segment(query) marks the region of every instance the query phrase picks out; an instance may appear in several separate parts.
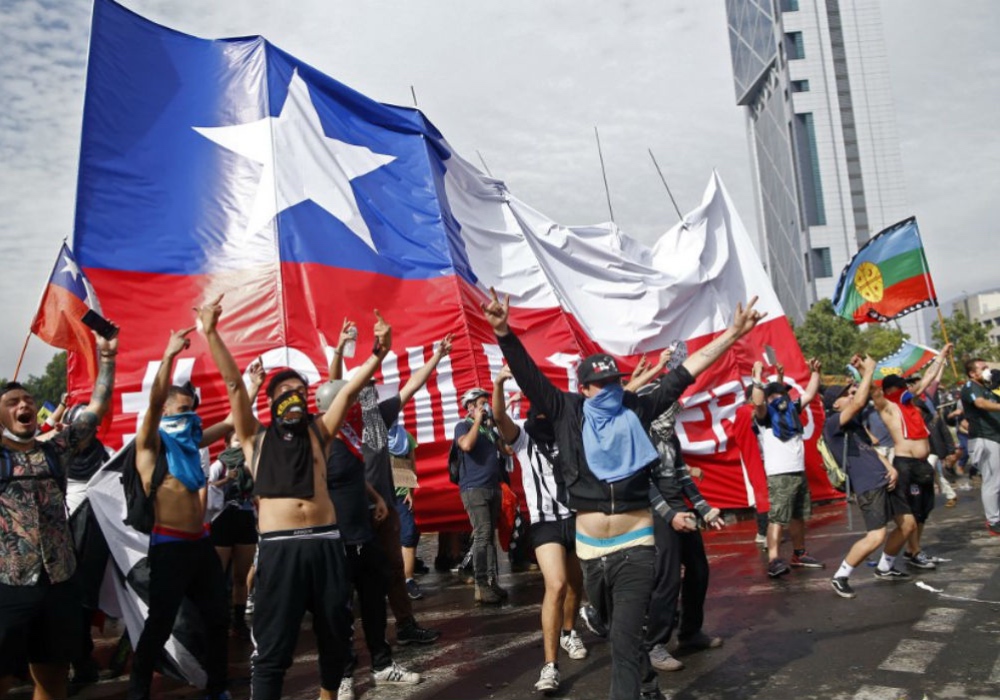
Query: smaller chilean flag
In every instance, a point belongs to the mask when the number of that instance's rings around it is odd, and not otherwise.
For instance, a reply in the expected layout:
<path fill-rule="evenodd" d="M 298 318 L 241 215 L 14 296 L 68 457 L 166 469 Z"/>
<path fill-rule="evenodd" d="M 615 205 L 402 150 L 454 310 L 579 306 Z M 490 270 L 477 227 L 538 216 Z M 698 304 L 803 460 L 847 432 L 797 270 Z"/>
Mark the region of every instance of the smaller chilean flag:
<path fill-rule="evenodd" d="M 92 380 L 96 377 L 96 345 L 93 331 L 81 321 L 89 309 L 100 315 L 101 308 L 92 286 L 78 265 L 70 249 L 63 243 L 57 261 L 43 295 L 37 312 L 31 326 L 31 332 L 47 344 L 78 354 L 85 362 Z"/>

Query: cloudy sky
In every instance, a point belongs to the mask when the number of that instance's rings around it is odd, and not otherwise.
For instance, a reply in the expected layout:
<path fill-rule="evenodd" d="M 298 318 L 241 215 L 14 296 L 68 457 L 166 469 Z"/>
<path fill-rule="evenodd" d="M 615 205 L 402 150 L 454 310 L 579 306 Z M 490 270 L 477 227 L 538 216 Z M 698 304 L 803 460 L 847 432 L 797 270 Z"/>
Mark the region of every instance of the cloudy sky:
<path fill-rule="evenodd" d="M 634 237 L 651 242 L 677 220 L 646 149 L 652 149 L 683 211 L 696 206 L 713 167 L 719 170 L 751 232 L 756 229 L 744 115 L 734 102 L 723 0 L 507 0 L 504 4 L 455 0 L 290 0 L 279 4 L 270 0 L 124 0 L 123 4 L 153 20 L 189 34 L 210 38 L 261 34 L 281 48 L 379 101 L 410 105 L 413 85 L 420 107 L 463 155 L 477 164 L 479 150 L 493 174 L 504 179 L 513 193 L 560 222 L 584 225 L 609 219 L 593 128 L 599 126 L 617 224 Z M 1000 2 L 971 0 L 956 6 L 936 0 L 881 0 L 908 198 L 920 223 L 940 298 L 997 287 L 991 202 L 1000 178 L 1000 143 L 993 126 L 1000 108 L 1000 49 L 994 35 L 1000 24 Z M 62 237 L 71 237 L 91 0 L 3 0 L 0 6 L 0 257 L 3 262 L 0 352 L 0 376 L 10 374 Z M 53 351 L 34 339 L 25 368 L 38 374 Z"/>

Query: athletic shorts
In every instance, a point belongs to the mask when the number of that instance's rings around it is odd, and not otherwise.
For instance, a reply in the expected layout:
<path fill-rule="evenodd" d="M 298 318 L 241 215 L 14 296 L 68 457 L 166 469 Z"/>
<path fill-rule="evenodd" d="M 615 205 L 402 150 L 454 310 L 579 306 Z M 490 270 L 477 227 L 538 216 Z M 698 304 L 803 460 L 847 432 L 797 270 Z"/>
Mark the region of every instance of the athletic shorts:
<path fill-rule="evenodd" d="M 767 477 L 770 506 L 768 513 L 769 522 L 785 526 L 793 519 L 808 519 L 811 514 L 811 498 L 804 472 L 780 474 Z"/>
<path fill-rule="evenodd" d="M 236 507 L 227 507 L 212 521 L 210 535 L 213 546 L 220 547 L 232 547 L 236 545 L 257 545 L 258 537 L 255 514 L 253 510 L 243 510 Z"/>
<path fill-rule="evenodd" d="M 75 578 L 53 585 L 43 572 L 43 581 L 33 586 L 11 586 L 0 583 L 0 677 L 24 674 L 29 663 L 67 663 L 77 654 L 83 604 Z"/>
<path fill-rule="evenodd" d="M 567 552 L 575 552 L 576 533 L 575 522 L 575 516 L 560 520 L 532 523 L 529 530 L 530 542 L 534 548 L 550 543 L 555 543 L 563 546 Z"/>
<path fill-rule="evenodd" d="M 862 513 L 865 524 L 866 531 L 871 532 L 886 527 L 893 516 L 889 503 L 889 494 L 884 486 L 855 495 L 857 503 Z"/>
<path fill-rule="evenodd" d="M 927 461 L 906 457 L 896 456 L 893 460 L 893 466 L 897 470 L 898 476 L 896 491 L 900 492 L 900 496 L 905 497 L 908 508 L 913 515 L 918 524 L 925 522 L 934 508 L 935 500 L 935 488 L 933 480 L 926 484 L 920 484 L 913 481 L 911 471 L 916 464 L 920 469 Z"/>

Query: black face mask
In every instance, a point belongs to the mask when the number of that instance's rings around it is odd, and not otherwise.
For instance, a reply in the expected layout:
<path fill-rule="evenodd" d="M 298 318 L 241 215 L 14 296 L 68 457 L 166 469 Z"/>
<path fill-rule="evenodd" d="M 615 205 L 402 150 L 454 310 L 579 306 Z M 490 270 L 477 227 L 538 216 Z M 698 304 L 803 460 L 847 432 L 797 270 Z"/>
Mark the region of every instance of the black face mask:
<path fill-rule="evenodd" d="M 544 447 L 549 447 L 555 444 L 556 438 L 553 424 L 549 421 L 547 417 L 541 417 L 531 408 L 525 421 L 524 427 L 529 437 L 538 445 Z"/>
<path fill-rule="evenodd" d="M 277 397 L 271 405 L 272 420 L 275 425 L 288 432 L 298 435 L 304 435 L 308 428 L 308 407 L 306 402 L 297 391 L 288 391 Z"/>

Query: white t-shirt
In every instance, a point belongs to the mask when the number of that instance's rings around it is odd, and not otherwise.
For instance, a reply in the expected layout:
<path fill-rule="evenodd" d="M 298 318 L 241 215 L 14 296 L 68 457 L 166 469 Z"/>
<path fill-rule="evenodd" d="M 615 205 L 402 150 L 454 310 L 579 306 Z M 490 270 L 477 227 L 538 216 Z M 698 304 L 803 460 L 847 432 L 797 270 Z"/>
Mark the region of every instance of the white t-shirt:
<path fill-rule="evenodd" d="M 513 420 L 520 430 L 518 436 L 511 445 L 521 466 L 522 483 L 526 497 L 531 523 L 562 521 L 574 513 L 565 505 L 557 500 L 557 487 L 552 465 L 530 438 L 524 428 L 524 420 Z"/>
<path fill-rule="evenodd" d="M 801 434 L 796 435 L 785 441 L 781 440 L 775 436 L 768 416 L 761 420 L 754 416 L 754 424 L 758 435 L 765 472 L 769 476 L 784 474 L 804 472 L 805 468 L 804 457 L 804 442 Z"/>

